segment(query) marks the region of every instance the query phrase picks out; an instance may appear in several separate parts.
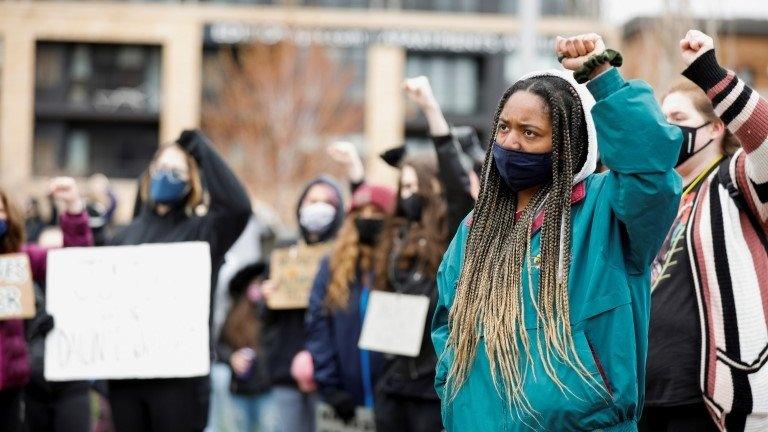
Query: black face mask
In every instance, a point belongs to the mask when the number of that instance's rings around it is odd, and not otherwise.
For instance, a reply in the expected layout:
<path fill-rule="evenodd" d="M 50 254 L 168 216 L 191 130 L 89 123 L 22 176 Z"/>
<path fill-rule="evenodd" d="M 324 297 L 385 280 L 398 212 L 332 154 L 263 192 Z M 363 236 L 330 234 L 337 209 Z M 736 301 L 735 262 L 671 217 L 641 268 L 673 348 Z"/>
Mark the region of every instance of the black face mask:
<path fill-rule="evenodd" d="M 404 215 L 409 221 L 416 222 L 420 220 L 422 215 L 423 205 L 423 201 L 422 197 L 416 194 L 411 194 L 408 198 L 400 200 L 400 207 Z"/>
<path fill-rule="evenodd" d="M 382 219 L 356 218 L 355 223 L 358 233 L 360 243 L 369 246 L 373 246 L 375 245 L 382 230 L 384 222 Z"/>
<path fill-rule="evenodd" d="M 707 122 L 698 127 L 693 127 L 677 125 L 681 130 L 683 134 L 683 140 L 677 162 L 676 166 L 679 166 L 712 143 L 714 139 L 712 138 L 704 145 L 697 150 L 695 149 L 696 145 L 696 138 L 698 130 L 710 124 L 712 122 Z"/>

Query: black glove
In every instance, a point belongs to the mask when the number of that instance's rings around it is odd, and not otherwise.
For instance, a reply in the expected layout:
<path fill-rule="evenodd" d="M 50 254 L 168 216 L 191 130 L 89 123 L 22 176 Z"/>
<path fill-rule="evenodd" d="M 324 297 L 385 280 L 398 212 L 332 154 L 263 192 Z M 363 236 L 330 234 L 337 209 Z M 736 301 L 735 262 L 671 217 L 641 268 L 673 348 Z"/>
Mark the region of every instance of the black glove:
<path fill-rule="evenodd" d="M 353 396 L 348 392 L 340 390 L 334 390 L 326 394 L 324 398 L 326 403 L 332 406 L 337 416 L 348 425 L 355 416 L 356 406 Z"/>

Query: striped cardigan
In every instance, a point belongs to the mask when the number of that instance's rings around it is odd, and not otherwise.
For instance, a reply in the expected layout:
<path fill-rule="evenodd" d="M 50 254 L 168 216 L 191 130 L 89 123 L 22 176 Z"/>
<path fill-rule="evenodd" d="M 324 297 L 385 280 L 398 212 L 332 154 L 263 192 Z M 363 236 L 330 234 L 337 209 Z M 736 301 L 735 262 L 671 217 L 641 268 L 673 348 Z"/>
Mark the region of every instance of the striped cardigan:
<path fill-rule="evenodd" d="M 724 431 L 768 431 L 768 289 L 768 244 L 766 237 L 768 223 L 768 102 L 731 73 L 718 65 L 713 49 L 694 61 L 683 74 L 703 89 L 711 100 L 717 114 L 741 142 L 742 148 L 733 156 L 724 160 L 702 185 L 695 202 L 686 237 L 699 309 L 702 337 L 701 370 L 700 383 L 706 405 L 719 428 Z"/>

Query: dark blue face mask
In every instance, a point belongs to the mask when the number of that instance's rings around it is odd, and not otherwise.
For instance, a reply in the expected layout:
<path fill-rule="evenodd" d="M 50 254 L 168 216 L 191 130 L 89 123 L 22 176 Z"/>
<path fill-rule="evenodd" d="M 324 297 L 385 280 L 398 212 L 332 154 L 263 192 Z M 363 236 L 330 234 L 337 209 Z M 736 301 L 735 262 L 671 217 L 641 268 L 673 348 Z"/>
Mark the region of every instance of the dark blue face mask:
<path fill-rule="evenodd" d="M 0 238 L 4 237 L 7 232 L 8 228 L 8 225 L 7 220 L 3 219 L 0 219 Z"/>
<path fill-rule="evenodd" d="M 509 188 L 514 192 L 518 192 L 535 186 L 544 184 L 551 180 L 551 176 L 552 164 L 551 153 L 536 154 L 506 149 L 502 147 L 496 142 L 493 143 L 493 154 L 495 165 L 500 175 Z"/>
<path fill-rule="evenodd" d="M 188 189 L 188 182 L 179 178 L 179 176 L 170 170 L 159 170 L 151 176 L 150 192 L 150 196 L 153 202 L 159 204 L 174 204 L 180 202 L 186 196 Z"/>

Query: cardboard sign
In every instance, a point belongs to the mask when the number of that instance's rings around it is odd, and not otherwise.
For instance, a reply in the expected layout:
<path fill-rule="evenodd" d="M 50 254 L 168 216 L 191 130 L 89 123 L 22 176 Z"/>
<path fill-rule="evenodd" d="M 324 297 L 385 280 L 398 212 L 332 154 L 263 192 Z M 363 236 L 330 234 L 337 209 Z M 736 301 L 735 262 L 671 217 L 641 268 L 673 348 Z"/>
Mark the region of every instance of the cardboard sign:
<path fill-rule="evenodd" d="M 33 283 L 29 258 L 25 253 L 0 255 L 0 320 L 15 319 L 26 319 L 34 317 L 36 312 L 35 304 Z"/>
<path fill-rule="evenodd" d="M 368 408 L 358 407 L 355 418 L 348 424 L 346 424 L 336 416 L 335 412 L 331 406 L 322 402 L 318 402 L 316 410 L 316 432 L 376 432 L 375 425 L 374 412 Z"/>
<path fill-rule="evenodd" d="M 429 306 L 429 300 L 428 296 L 400 294 L 380 291 L 371 291 L 359 342 L 359 348 L 391 354 L 415 357 L 419 355 Z"/>
<path fill-rule="evenodd" d="M 270 269 L 271 277 L 276 283 L 278 289 L 267 299 L 267 306 L 271 309 L 305 309 L 308 305 L 311 288 L 320 262 L 330 251 L 330 245 L 324 244 L 310 246 L 302 243 L 298 245 L 273 251 L 270 262 Z"/>
<path fill-rule="evenodd" d="M 211 269 L 209 245 L 203 242 L 113 247 L 60 249 L 49 253 L 47 275 L 47 310 L 55 319 L 55 327 L 46 338 L 45 377 L 51 381 L 98 379 L 156 378 L 190 377 L 208 375 L 210 367 L 209 340 L 209 312 Z"/>

